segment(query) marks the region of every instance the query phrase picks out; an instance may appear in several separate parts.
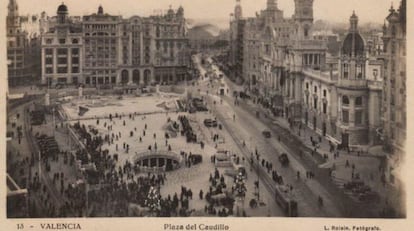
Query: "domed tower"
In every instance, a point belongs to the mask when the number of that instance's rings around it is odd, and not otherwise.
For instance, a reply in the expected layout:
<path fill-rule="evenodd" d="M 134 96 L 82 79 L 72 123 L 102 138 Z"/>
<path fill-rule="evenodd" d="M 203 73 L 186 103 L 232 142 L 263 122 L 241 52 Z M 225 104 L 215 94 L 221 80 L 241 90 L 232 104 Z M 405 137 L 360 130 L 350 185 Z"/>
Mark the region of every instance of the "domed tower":
<path fill-rule="evenodd" d="M 183 18 L 184 16 L 184 10 L 182 6 L 181 5 L 178 9 L 176 14 L 178 18 Z"/>
<path fill-rule="evenodd" d="M 273 10 L 277 9 L 277 4 L 276 0 L 267 0 L 267 9 L 269 10 Z"/>
<path fill-rule="evenodd" d="M 242 9 L 241 5 L 240 0 L 236 0 L 236 5 L 234 11 L 234 15 L 236 20 L 238 20 L 242 18 Z"/>
<path fill-rule="evenodd" d="M 293 17 L 295 21 L 296 25 L 297 38 L 301 39 L 307 39 L 311 38 L 312 34 L 313 18 L 313 0 L 295 0 L 295 12 Z"/>
<path fill-rule="evenodd" d="M 341 56 L 342 68 L 341 77 L 344 79 L 365 79 L 365 66 L 366 60 L 365 47 L 365 43 L 362 37 L 358 31 L 358 18 L 354 11 L 350 19 L 350 25 L 349 32 L 345 38 L 342 45 L 341 52 Z"/>
<path fill-rule="evenodd" d="M 98 8 L 98 13 L 96 14 L 100 15 L 103 15 L 104 13 L 102 5 L 101 4 Z"/>
<path fill-rule="evenodd" d="M 9 34 L 13 34 L 17 33 L 18 28 L 20 28 L 20 18 L 18 12 L 18 6 L 16 0 L 10 0 L 8 6 L 7 25 L 7 33 Z"/>
<path fill-rule="evenodd" d="M 341 132 L 341 136 L 338 137 L 344 147 L 355 145 L 363 145 L 369 142 L 368 130 L 369 116 L 369 110 L 368 112 L 370 97 L 366 76 L 366 72 L 365 68 L 367 63 L 367 59 L 365 49 L 365 44 L 364 40 L 358 31 L 358 18 L 354 11 L 350 19 L 350 26 L 349 31 L 342 43 L 342 47 L 340 51 L 339 68 L 339 79 L 337 84 L 338 102 L 338 112 L 339 118 L 337 124 Z"/>
<path fill-rule="evenodd" d="M 57 12 L 58 23 L 61 24 L 66 24 L 67 22 L 68 14 L 68 10 L 67 6 L 63 3 L 58 7 Z"/>

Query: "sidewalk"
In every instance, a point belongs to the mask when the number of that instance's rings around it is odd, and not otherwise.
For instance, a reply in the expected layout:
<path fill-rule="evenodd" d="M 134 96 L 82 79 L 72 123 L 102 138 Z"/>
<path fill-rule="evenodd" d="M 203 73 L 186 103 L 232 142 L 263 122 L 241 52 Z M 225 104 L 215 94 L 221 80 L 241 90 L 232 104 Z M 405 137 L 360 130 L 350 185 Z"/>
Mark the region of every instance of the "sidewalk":
<path fill-rule="evenodd" d="M 345 183 L 355 180 L 355 176 L 359 175 L 359 180 L 363 181 L 369 187 L 380 195 L 382 201 L 377 205 L 380 207 L 390 206 L 394 208 L 400 208 L 402 199 L 401 196 L 402 186 L 399 180 L 397 179 L 394 184 L 388 182 L 384 184 L 381 180 L 381 174 L 383 173 L 378 170 L 381 163 L 381 158 L 387 154 L 378 150 L 378 147 L 362 147 L 368 151 L 366 152 L 335 150 L 337 154 L 336 156 L 330 150 L 329 140 L 307 126 L 303 125 L 301 130 L 296 126 L 290 127 L 288 121 L 282 117 L 275 117 L 266 109 L 250 101 L 245 103 L 265 114 L 272 119 L 274 123 L 288 130 L 291 130 L 293 135 L 300 140 L 301 140 L 304 145 L 313 150 L 316 148 L 312 145 L 311 138 L 316 142 L 317 151 L 316 154 L 322 157 L 327 156 L 326 162 L 318 166 L 321 168 L 328 168 L 332 169 L 332 179 L 338 188 L 343 188 Z M 349 167 L 345 167 L 347 162 L 349 163 Z M 354 171 L 352 170 L 352 166 L 355 166 Z M 351 193 L 347 194 L 351 196 Z"/>

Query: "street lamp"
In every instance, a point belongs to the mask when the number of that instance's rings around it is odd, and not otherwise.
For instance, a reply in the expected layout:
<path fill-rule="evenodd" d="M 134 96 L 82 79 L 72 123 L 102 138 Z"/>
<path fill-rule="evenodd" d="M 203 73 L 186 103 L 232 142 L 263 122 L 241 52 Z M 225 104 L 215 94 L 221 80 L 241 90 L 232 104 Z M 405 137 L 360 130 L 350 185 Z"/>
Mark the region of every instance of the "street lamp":
<path fill-rule="evenodd" d="M 148 206 L 151 214 L 157 215 L 156 214 L 157 212 L 160 208 L 160 196 L 158 191 L 152 186 L 151 187 L 149 190 L 147 198 L 145 201 L 146 206 Z"/>

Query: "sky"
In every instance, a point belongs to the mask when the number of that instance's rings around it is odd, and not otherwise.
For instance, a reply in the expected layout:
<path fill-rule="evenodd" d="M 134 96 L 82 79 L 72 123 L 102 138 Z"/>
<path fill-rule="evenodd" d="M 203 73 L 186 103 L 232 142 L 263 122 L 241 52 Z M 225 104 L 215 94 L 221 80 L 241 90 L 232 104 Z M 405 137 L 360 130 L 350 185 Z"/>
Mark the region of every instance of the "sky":
<path fill-rule="evenodd" d="M 237 0 L 63 0 L 68 7 L 70 15 L 82 15 L 95 13 L 99 5 L 102 5 L 106 13 L 127 17 L 133 15 L 146 16 L 154 14 L 155 10 L 162 10 L 166 11 L 170 5 L 175 9 L 182 5 L 185 11 L 185 16 L 188 18 L 202 19 L 209 18 L 220 19 L 224 20 L 229 18 L 234 9 Z M 401 0 L 314 0 L 314 20 L 322 19 L 334 22 L 347 22 L 354 9 L 361 23 L 370 22 L 382 23 L 387 15 L 393 1 L 394 7 L 398 8 Z M 19 12 L 21 15 L 34 14 L 40 14 L 43 10 L 50 16 L 56 15 L 56 9 L 62 2 L 62 0 L 17 0 L 19 7 Z M 253 17 L 255 13 L 266 7 L 266 0 L 241 0 L 244 17 Z M 277 0 L 279 9 L 284 10 L 284 17 L 291 17 L 294 10 L 294 0 Z M 10 1 L 5 0 L 3 2 Z"/>

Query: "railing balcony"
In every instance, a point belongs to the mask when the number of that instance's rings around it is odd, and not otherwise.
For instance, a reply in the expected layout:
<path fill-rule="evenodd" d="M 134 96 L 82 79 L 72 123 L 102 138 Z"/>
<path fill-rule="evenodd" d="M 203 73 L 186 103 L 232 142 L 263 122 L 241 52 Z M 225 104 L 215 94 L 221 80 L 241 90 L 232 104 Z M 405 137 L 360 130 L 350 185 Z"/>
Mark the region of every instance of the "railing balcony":
<path fill-rule="evenodd" d="M 316 49 L 327 49 L 326 43 L 324 41 L 314 40 L 297 40 L 299 41 L 295 41 L 293 45 L 294 45 L 295 48 L 299 48 Z"/>
<path fill-rule="evenodd" d="M 367 80 L 361 79 L 339 79 L 338 83 L 338 87 L 355 88 L 367 88 Z"/>

